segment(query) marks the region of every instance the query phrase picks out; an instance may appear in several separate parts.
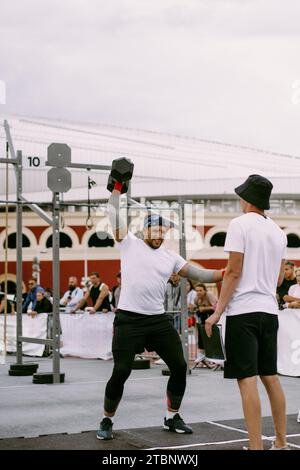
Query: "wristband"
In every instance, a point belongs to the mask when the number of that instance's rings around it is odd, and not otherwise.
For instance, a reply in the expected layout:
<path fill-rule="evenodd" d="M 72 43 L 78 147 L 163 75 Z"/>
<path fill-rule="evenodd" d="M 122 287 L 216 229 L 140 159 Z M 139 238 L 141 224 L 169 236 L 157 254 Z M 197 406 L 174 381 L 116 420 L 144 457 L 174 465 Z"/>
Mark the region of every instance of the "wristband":
<path fill-rule="evenodd" d="M 120 192 L 121 193 L 123 185 L 124 184 L 117 181 L 115 181 L 114 188 L 114 190 L 116 190 Z"/>

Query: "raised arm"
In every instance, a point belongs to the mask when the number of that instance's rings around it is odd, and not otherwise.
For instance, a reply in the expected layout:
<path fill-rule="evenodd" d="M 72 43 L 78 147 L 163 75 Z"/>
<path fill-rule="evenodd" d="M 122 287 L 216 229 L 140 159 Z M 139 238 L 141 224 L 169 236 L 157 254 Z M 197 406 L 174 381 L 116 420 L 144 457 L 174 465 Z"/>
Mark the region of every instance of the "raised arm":
<path fill-rule="evenodd" d="M 126 221 L 121 217 L 120 212 L 120 197 L 121 193 L 118 189 L 114 189 L 109 199 L 107 209 L 108 207 L 108 214 L 114 236 L 117 242 L 121 242 L 126 236 L 128 232 L 127 225 Z"/>
<path fill-rule="evenodd" d="M 194 265 L 188 261 L 178 273 L 180 276 L 200 282 L 205 283 L 213 283 L 217 282 L 222 281 L 223 274 L 223 270 L 217 270 L 203 269 Z"/>

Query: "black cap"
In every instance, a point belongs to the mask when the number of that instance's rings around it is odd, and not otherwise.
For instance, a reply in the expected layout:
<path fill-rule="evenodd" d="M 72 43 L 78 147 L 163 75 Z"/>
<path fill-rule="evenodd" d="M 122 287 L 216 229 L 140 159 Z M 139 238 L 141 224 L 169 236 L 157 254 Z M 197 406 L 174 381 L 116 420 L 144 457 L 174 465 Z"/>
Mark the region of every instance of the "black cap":
<path fill-rule="evenodd" d="M 260 175 L 253 174 L 249 176 L 246 181 L 235 189 L 236 194 L 249 203 L 260 209 L 266 210 L 270 209 L 270 198 L 273 187 L 273 184 L 266 178 Z"/>

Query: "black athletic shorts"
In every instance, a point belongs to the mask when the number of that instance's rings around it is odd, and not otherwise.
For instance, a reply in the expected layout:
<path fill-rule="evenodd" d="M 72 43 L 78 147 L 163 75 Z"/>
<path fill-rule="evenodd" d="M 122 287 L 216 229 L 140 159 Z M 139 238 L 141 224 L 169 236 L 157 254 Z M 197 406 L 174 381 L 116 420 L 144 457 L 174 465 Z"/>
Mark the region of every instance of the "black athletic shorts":
<path fill-rule="evenodd" d="M 253 312 L 244 314 L 226 317 L 225 347 L 226 353 L 226 361 L 224 365 L 224 377 L 241 379 L 258 375 L 266 376 L 277 374 L 277 342 L 278 320 L 278 315 L 261 312 Z"/>
<path fill-rule="evenodd" d="M 120 350 L 133 351 L 140 354 L 145 349 L 148 351 L 155 351 L 159 349 L 161 345 L 165 347 L 167 345 L 177 345 L 181 347 L 181 341 L 178 333 L 173 325 L 173 316 L 165 313 L 156 315 L 146 315 L 118 309 L 115 314 L 112 347 L 112 351 Z"/>

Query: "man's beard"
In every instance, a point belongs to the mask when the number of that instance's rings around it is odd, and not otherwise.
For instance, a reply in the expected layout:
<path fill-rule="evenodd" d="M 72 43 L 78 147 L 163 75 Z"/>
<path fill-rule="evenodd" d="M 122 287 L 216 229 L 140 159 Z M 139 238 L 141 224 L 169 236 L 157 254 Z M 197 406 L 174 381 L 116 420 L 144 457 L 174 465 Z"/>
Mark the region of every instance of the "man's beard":
<path fill-rule="evenodd" d="M 163 240 L 158 239 L 154 239 L 152 240 L 148 240 L 148 244 L 152 249 L 156 249 L 160 248 L 163 242 Z M 157 243 L 158 242 L 160 243 Z"/>
<path fill-rule="evenodd" d="M 69 285 L 69 289 L 70 291 L 74 291 L 76 287 L 73 285 Z"/>

